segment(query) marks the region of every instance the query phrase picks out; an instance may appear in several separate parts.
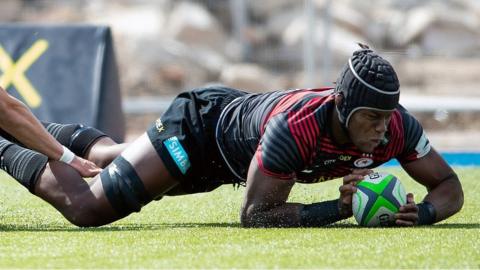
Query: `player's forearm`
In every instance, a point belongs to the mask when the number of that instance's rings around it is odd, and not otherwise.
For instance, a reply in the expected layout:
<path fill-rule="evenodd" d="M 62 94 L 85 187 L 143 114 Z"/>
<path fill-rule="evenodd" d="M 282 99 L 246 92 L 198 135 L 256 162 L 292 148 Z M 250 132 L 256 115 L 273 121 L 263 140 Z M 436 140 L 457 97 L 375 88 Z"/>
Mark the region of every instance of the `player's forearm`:
<path fill-rule="evenodd" d="M 436 213 L 436 222 L 443 220 L 453 215 L 458 212 L 462 208 L 464 199 L 463 198 L 463 192 L 461 184 L 458 178 L 455 174 L 453 174 L 444 180 L 437 186 L 430 191 L 424 199 L 426 201 L 430 202 L 434 206 Z"/>
<path fill-rule="evenodd" d="M 46 155 L 50 158 L 57 160 L 62 156 L 63 150 L 62 146 L 56 141 L 54 137 L 49 134 L 31 112 L 24 104 L 12 97 L 8 96 L 7 97 L 3 96 L 1 106 L 0 127 L 28 147 Z"/>
<path fill-rule="evenodd" d="M 303 207 L 303 204 L 293 203 L 286 203 L 272 208 L 256 205 L 250 205 L 242 209 L 241 219 L 241 223 L 243 227 L 301 227 L 301 221 L 300 212 Z"/>
<path fill-rule="evenodd" d="M 267 210 L 257 209 L 253 206 L 242 213 L 242 226 L 247 227 L 319 227 L 331 224 L 343 219 L 347 218 L 340 213 L 338 204 L 338 200 L 332 200 L 305 205 L 296 203 L 286 203 L 276 207 Z"/>

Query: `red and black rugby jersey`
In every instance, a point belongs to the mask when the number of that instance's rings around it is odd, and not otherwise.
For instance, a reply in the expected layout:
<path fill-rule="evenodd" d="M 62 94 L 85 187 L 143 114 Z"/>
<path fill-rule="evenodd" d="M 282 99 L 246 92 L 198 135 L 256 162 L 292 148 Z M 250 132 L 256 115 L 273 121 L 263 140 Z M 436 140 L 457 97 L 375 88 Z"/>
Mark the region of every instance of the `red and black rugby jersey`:
<path fill-rule="evenodd" d="M 250 94 L 238 98 L 226 107 L 220 117 L 217 129 L 217 142 L 226 162 L 232 171 L 238 178 L 245 180 L 250 162 L 255 156 L 261 170 L 268 175 L 283 179 L 295 179 L 299 182 L 312 183 L 342 177 L 348 174 L 355 168 L 374 168 L 394 158 L 398 159 L 400 163 L 406 163 L 417 159 L 427 154 L 430 149 L 430 145 L 418 121 L 400 106 L 392 115 L 385 141 L 375 149 L 373 153 L 362 153 L 352 144 L 338 145 L 333 139 L 330 131 L 329 122 L 334 109 L 334 97 L 328 87 L 323 89 L 314 89 L 279 91 L 261 94 Z"/>

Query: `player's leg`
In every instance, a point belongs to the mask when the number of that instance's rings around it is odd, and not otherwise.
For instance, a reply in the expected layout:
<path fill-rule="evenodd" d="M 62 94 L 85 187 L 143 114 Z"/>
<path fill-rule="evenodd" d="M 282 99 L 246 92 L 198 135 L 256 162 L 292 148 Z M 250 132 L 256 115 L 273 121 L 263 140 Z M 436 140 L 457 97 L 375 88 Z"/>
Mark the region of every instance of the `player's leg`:
<path fill-rule="evenodd" d="M 99 167 L 103 168 L 107 165 L 124 150 L 127 144 L 118 144 L 101 131 L 95 128 L 79 124 L 61 124 L 42 121 L 42 123 L 48 132 L 52 134 L 61 144 L 69 148 L 77 155 L 93 162 Z"/>
<path fill-rule="evenodd" d="M 56 202 L 56 207 L 70 220 L 79 226 L 96 226 L 108 223 L 138 211 L 153 199 L 166 195 L 186 194 L 210 191 L 229 180 L 231 173 L 223 163 L 217 149 L 213 133 L 216 122 L 223 106 L 242 93 L 223 89 L 202 89 L 179 95 L 162 117 L 149 127 L 146 133 L 132 143 L 89 185 L 89 189 L 74 197 L 73 206 L 65 204 L 65 193 L 49 200 Z M 54 189 L 64 191 L 57 187 L 58 183 L 54 176 L 43 185 L 40 181 L 38 193 L 45 191 L 44 199 L 50 194 L 49 190 Z M 73 196 L 79 193 L 73 192 Z"/>
<path fill-rule="evenodd" d="M 105 134 L 97 129 L 79 124 L 59 124 L 42 121 L 41 122 L 49 133 L 61 144 L 69 148 L 77 155 L 93 162 L 98 166 L 102 168 L 106 166 L 126 148 L 126 144 L 118 144 Z M 9 141 L 23 147 L 22 143 L 17 140 L 11 135 L 0 129 L 0 135 Z"/>
<path fill-rule="evenodd" d="M 126 216 L 133 212 L 138 212 L 145 205 L 157 197 L 161 196 L 179 183 L 171 176 L 147 136 L 143 135 L 135 141 L 100 174 L 87 183 L 73 169 L 58 162 L 49 162 L 47 168 L 38 180 L 35 187 L 35 194 L 48 202 L 63 214 L 69 221 L 78 226 L 98 226 L 110 223 Z"/>
<path fill-rule="evenodd" d="M 128 145 L 127 143 L 123 143 L 119 144 L 114 141 L 109 137 L 101 137 L 90 145 L 87 150 L 84 158 L 95 163 L 99 168 L 105 168 L 109 164 L 125 150 Z"/>

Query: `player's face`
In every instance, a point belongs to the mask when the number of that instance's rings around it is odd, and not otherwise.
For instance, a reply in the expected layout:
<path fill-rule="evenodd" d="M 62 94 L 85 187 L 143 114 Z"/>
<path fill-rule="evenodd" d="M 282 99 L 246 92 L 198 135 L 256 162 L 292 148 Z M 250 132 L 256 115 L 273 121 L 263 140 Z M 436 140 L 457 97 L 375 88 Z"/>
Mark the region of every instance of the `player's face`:
<path fill-rule="evenodd" d="M 384 138 L 387 131 L 388 126 L 391 119 L 392 112 L 384 112 L 365 109 L 360 109 L 351 116 L 349 123 L 348 130 L 353 143 L 362 151 L 366 153 L 370 153 L 381 143 Z"/>

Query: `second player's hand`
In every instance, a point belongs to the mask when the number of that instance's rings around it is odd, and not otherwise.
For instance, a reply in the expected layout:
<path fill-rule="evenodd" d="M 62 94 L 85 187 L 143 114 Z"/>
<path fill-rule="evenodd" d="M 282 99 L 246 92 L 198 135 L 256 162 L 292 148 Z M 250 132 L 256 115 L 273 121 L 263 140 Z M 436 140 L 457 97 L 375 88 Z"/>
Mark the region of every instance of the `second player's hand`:
<path fill-rule="evenodd" d="M 363 179 L 367 175 L 374 172 L 369 169 L 354 169 L 352 173 L 348 175 L 343 178 L 343 185 L 339 189 L 340 194 L 339 203 L 339 209 L 341 216 L 345 218 L 349 217 L 353 215 L 352 210 L 352 199 L 353 195 L 357 190 L 356 186 L 357 182 Z"/>
<path fill-rule="evenodd" d="M 69 165 L 71 166 L 79 172 L 82 177 L 92 177 L 96 175 L 101 172 L 102 169 L 98 167 L 92 162 L 90 161 L 77 156 L 76 155 Z"/>

